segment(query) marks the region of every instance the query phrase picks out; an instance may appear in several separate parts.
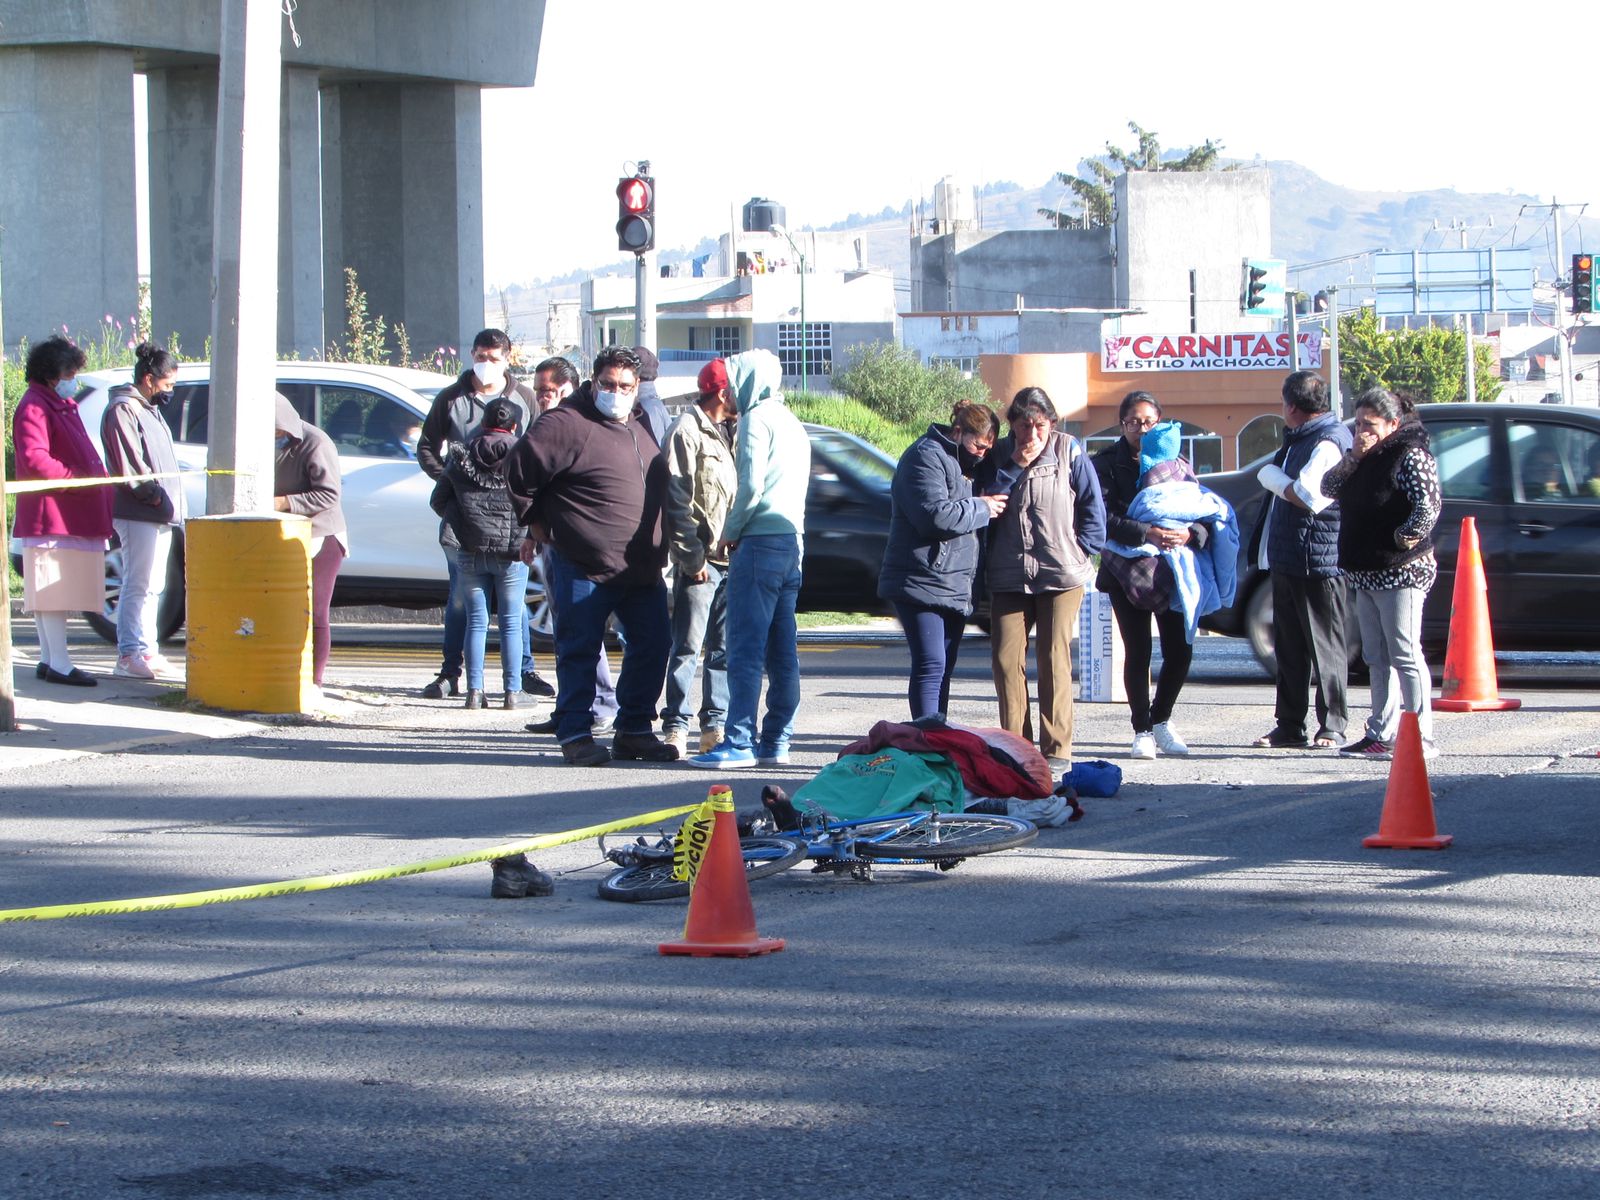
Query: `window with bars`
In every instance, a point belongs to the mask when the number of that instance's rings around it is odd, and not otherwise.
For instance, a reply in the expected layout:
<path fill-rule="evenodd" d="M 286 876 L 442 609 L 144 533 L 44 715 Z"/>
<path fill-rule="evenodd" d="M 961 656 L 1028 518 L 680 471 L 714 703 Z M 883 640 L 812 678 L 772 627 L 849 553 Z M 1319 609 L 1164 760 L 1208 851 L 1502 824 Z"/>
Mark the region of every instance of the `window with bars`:
<path fill-rule="evenodd" d="M 742 349 L 741 331 L 739 326 L 717 326 L 712 329 L 713 339 L 713 350 L 720 356 L 725 356 L 740 353 Z"/>
<path fill-rule="evenodd" d="M 805 372 L 810 375 L 831 375 L 833 362 L 832 352 L 831 323 L 819 323 L 807 322 L 805 326 L 804 363 Z M 802 373 L 802 356 L 801 325 L 797 323 L 779 323 L 778 328 L 778 353 L 785 376 L 799 377 Z"/>

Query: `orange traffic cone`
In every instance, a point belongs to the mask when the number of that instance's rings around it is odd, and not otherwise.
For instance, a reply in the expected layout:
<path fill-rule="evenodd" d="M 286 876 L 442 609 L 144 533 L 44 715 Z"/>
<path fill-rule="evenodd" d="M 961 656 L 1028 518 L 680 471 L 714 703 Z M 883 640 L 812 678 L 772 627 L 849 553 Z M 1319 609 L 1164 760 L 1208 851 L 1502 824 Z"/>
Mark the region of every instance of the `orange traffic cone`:
<path fill-rule="evenodd" d="M 731 787 L 719 783 L 709 788 L 708 801 L 715 811 L 710 841 L 692 886 L 689 910 L 682 940 L 658 944 L 662 955 L 719 956 L 746 957 L 784 950 L 785 940 L 758 936 L 735 821 Z"/>
<path fill-rule="evenodd" d="M 1437 711 L 1497 711 L 1519 709 L 1521 700 L 1499 697 L 1485 579 L 1475 519 L 1468 515 L 1462 523 L 1452 601 L 1452 612 L 1440 699 L 1431 706 Z"/>
<path fill-rule="evenodd" d="M 1363 839 L 1363 846 L 1370 848 L 1442 849 L 1452 842 L 1452 835 L 1438 834 L 1416 713 L 1405 712 L 1401 715 L 1378 833 Z"/>

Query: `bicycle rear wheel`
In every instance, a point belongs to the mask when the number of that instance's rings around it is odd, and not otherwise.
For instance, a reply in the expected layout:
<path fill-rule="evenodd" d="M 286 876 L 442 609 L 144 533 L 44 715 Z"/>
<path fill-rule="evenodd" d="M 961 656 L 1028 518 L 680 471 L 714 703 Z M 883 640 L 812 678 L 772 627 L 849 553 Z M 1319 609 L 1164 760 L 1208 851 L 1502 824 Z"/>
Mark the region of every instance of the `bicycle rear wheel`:
<path fill-rule="evenodd" d="M 940 813 L 908 825 L 907 817 L 865 823 L 853 827 L 855 854 L 865 859 L 912 859 L 930 862 L 946 862 L 1009 849 L 1029 843 L 1037 837 L 1038 829 L 1026 820 L 998 815 Z"/>
<path fill-rule="evenodd" d="M 689 895 L 689 883 L 673 878 L 671 861 L 620 869 L 599 882 L 598 891 L 600 898 L 621 902 L 636 902 L 680 898 Z M 759 879 L 788 869 L 805 857 L 808 845 L 800 839 L 777 836 L 761 836 L 741 838 L 741 852 L 744 860 L 747 880 Z"/>

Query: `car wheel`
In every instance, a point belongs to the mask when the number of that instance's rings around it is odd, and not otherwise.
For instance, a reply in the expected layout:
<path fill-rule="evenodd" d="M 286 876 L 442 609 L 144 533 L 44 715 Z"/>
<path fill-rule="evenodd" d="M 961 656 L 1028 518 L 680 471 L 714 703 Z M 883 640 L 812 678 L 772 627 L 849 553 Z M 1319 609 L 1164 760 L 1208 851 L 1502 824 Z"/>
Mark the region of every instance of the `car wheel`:
<path fill-rule="evenodd" d="M 167 581 L 158 610 L 157 623 L 158 640 L 164 642 L 172 640 L 185 623 L 186 597 L 181 543 L 175 543 L 168 561 Z M 113 534 L 105 555 L 105 597 L 100 612 L 83 612 L 83 617 L 97 635 L 109 644 L 116 645 L 117 638 L 115 614 L 121 591 L 122 571 L 122 552 L 118 539 Z"/>
<path fill-rule="evenodd" d="M 1276 664 L 1273 635 L 1273 603 L 1270 579 L 1264 576 L 1247 601 L 1244 620 L 1245 635 L 1257 660 L 1269 676 L 1276 677 Z"/>
<path fill-rule="evenodd" d="M 525 600 L 530 612 L 530 627 L 533 646 L 537 649 L 550 650 L 554 643 L 553 619 L 543 573 L 543 555 L 536 555 L 529 569 Z"/>

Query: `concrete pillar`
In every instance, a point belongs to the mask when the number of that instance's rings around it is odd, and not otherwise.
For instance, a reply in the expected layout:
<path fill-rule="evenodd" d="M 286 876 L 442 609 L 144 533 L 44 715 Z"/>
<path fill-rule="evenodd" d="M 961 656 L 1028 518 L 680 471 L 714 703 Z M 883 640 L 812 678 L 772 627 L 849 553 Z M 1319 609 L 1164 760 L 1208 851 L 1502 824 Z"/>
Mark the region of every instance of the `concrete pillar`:
<path fill-rule="evenodd" d="M 65 325 L 74 336 L 93 337 L 107 313 L 127 324 L 137 305 L 137 279 L 133 112 L 133 51 L 94 47 L 0 47 L 0 243 L 4 280 L 4 331 L 13 348 L 21 340 L 36 341 Z"/>
<path fill-rule="evenodd" d="M 215 65 L 154 70 L 147 73 L 149 164 L 149 203 L 152 336 L 163 345 L 175 334 L 182 352 L 200 358 L 211 333 L 215 168 L 219 71 Z"/>
<path fill-rule="evenodd" d="M 325 353 L 321 181 L 318 72 L 288 67 L 283 76 L 281 137 L 278 352 L 306 358 L 320 358 Z"/>
<path fill-rule="evenodd" d="M 355 268 L 372 317 L 406 325 L 414 358 L 427 359 L 437 346 L 466 346 L 484 323 L 483 274 L 481 112 L 479 91 L 474 85 L 353 83 L 323 89 L 323 221 L 329 340 L 344 334 L 345 267 Z"/>

